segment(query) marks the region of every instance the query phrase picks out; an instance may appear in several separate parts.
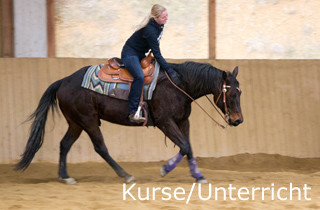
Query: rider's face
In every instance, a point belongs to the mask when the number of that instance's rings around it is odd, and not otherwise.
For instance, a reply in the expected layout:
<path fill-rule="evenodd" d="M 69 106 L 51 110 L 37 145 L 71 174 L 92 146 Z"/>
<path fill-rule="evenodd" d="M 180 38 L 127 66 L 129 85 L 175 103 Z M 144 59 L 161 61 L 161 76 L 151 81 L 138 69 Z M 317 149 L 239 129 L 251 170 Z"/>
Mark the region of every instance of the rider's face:
<path fill-rule="evenodd" d="M 163 25 L 166 24 L 166 23 L 168 19 L 168 15 L 167 11 L 163 11 L 159 17 L 154 18 L 154 19 L 159 25 Z"/>

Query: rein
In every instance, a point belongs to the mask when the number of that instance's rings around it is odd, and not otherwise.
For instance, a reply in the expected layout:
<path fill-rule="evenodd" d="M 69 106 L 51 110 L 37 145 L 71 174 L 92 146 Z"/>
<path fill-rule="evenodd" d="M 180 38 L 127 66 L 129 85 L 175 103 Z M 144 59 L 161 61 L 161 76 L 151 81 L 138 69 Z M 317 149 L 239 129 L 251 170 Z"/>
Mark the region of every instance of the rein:
<path fill-rule="evenodd" d="M 219 100 L 223 92 L 223 101 L 225 108 L 225 110 L 226 114 L 224 118 L 217 108 L 211 100 L 206 96 L 206 97 L 210 103 L 224 120 L 227 124 L 228 123 L 229 115 L 226 102 L 226 96 L 227 88 L 230 88 L 230 86 L 227 86 L 225 80 L 223 86 L 223 87 L 216 101 L 216 105 Z M 224 129 L 226 129 L 227 126 L 225 126 L 221 124 L 212 117 L 197 101 L 182 89 L 172 82 L 172 81 L 165 70 L 164 72 L 171 84 L 188 97 L 196 104 L 197 104 L 200 109 L 213 121 L 219 126 Z"/>

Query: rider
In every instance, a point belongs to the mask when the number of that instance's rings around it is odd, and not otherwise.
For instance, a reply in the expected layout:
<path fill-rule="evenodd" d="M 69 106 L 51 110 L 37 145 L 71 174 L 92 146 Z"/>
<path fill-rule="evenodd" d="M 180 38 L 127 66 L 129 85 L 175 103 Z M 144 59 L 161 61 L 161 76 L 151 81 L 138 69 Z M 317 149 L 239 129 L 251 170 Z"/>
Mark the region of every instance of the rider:
<path fill-rule="evenodd" d="M 144 76 L 141 66 L 140 61 L 144 58 L 146 53 L 151 49 L 152 52 L 155 58 L 160 65 L 160 67 L 168 73 L 172 81 L 177 84 L 179 83 L 179 79 L 176 72 L 172 68 L 166 61 L 162 56 L 160 50 L 159 46 L 159 42 L 161 38 L 164 26 L 168 18 L 168 14 L 165 8 L 161 5 L 155 4 L 151 9 L 151 13 L 146 19 L 145 23 L 142 23 L 141 25 L 126 42 L 122 50 L 121 58 L 125 66 L 134 78 L 129 95 L 129 118 L 131 122 L 141 123 L 146 119 L 141 116 L 140 112 L 136 114 L 139 104 L 142 88 L 143 88 Z"/>

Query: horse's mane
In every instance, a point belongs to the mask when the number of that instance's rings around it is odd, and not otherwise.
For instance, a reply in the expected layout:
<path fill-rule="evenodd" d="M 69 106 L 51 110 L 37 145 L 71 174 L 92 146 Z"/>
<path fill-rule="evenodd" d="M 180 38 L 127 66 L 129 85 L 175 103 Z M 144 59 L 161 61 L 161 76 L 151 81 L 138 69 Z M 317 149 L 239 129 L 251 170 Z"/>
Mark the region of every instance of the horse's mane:
<path fill-rule="evenodd" d="M 216 68 L 209 64 L 203 63 L 199 63 L 190 61 L 179 64 L 171 64 L 174 70 L 178 72 L 180 74 L 183 81 L 188 84 L 189 87 L 191 87 L 196 90 L 206 90 L 214 88 L 219 88 L 221 81 L 222 75 L 222 71 Z"/>

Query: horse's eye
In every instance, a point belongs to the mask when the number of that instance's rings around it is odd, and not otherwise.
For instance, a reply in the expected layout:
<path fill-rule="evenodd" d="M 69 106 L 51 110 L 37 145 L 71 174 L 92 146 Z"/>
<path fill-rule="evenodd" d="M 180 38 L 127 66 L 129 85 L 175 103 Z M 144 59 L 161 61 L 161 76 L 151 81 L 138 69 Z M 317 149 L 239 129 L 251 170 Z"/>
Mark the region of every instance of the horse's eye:
<path fill-rule="evenodd" d="M 235 98 L 237 95 L 234 93 L 233 92 L 230 96 L 230 97 Z"/>

